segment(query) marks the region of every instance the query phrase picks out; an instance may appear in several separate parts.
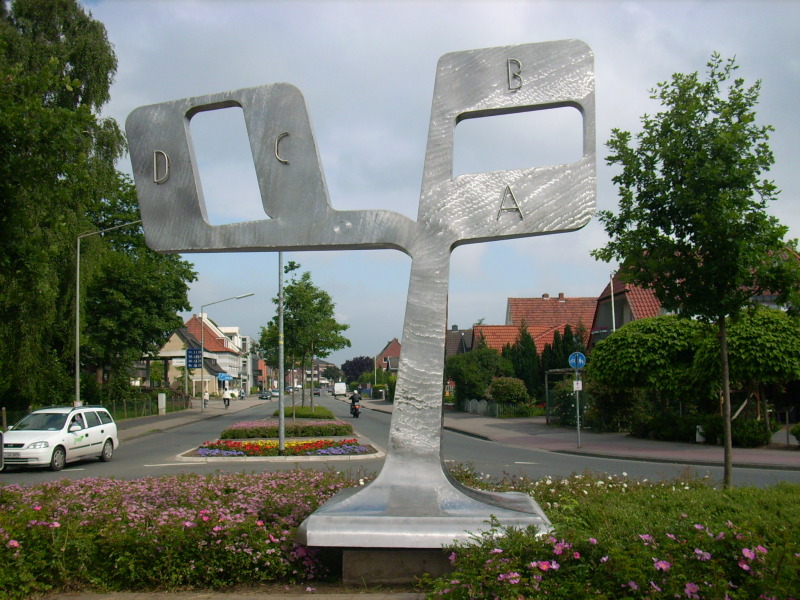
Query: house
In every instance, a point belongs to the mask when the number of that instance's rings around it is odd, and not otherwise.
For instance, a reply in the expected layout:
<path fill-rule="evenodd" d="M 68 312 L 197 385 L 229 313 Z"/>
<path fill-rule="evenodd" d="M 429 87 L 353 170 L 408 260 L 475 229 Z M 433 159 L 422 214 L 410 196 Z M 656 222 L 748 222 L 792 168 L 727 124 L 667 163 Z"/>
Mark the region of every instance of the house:
<path fill-rule="evenodd" d="M 558 330 L 562 330 L 568 323 L 576 334 L 584 329 L 588 332 L 594 317 L 597 299 L 593 297 L 568 297 L 562 292 L 555 298 L 546 293 L 539 298 L 507 298 L 506 325 L 513 325 L 519 327 L 523 321 L 534 339 L 544 334 L 546 329 L 553 329 L 548 339 L 542 337 L 542 346 L 537 340 L 537 347 L 542 347 L 546 343 L 552 343 L 552 335 Z"/>
<path fill-rule="evenodd" d="M 401 345 L 397 338 L 394 338 L 387 343 L 383 349 L 375 358 L 376 364 L 376 368 L 381 368 L 385 371 L 393 373 L 397 373 L 399 367 L 399 363 L 401 351 Z"/>
<path fill-rule="evenodd" d="M 457 325 L 453 325 L 451 329 L 446 331 L 445 350 L 445 360 L 451 356 L 467 352 L 472 349 L 473 341 L 473 329 L 459 329 Z"/>
<path fill-rule="evenodd" d="M 653 290 L 643 288 L 624 282 L 619 273 L 615 273 L 597 300 L 595 313 L 592 322 L 590 341 L 588 345 L 590 347 L 624 325 L 632 321 L 667 314 L 656 297 Z"/>
<path fill-rule="evenodd" d="M 205 384 L 210 395 L 220 392 L 224 389 L 240 388 L 243 384 L 242 373 L 242 347 L 237 343 L 242 343 L 238 335 L 227 335 L 205 314 L 192 316 L 186 323 L 186 327 L 196 340 L 202 340 L 204 347 L 204 364 Z M 221 382 L 218 377 L 221 374 L 232 377 L 228 382 Z M 198 390 L 201 395 L 202 390 Z"/>

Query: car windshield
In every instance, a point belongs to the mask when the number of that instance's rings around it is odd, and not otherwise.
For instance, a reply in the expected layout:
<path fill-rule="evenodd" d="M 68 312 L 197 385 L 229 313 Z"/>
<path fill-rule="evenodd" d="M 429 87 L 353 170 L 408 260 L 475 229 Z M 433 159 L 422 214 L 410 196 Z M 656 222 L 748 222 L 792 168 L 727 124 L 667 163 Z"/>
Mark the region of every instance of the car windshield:
<path fill-rule="evenodd" d="M 14 426 L 14 430 L 30 430 L 53 431 L 57 431 L 62 429 L 66 421 L 67 415 L 63 413 L 51 413 L 42 412 L 29 414 L 21 420 Z"/>

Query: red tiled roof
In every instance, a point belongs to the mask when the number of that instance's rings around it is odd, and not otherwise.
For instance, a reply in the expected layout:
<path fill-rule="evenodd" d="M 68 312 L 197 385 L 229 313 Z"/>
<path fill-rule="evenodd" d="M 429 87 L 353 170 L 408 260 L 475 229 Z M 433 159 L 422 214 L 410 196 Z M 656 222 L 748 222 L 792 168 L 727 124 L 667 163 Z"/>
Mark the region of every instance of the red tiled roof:
<path fill-rule="evenodd" d="M 644 288 L 625 282 L 621 277 L 620 273 L 616 273 L 613 278 L 614 292 L 615 299 L 624 296 L 628 303 L 634 321 L 635 320 L 658 316 L 662 307 L 653 290 Z M 605 288 L 597 300 L 598 304 L 609 299 L 611 294 L 611 281 Z"/>
<path fill-rule="evenodd" d="M 549 328 L 556 326 L 563 328 L 563 324 L 570 324 L 575 333 L 581 324 L 586 330 L 592 325 L 597 302 L 596 298 L 577 297 L 573 298 L 565 297 L 562 293 L 557 297 L 550 297 L 546 294 L 539 298 L 508 298 L 506 324 L 519 326 L 524 321 L 529 331 L 533 334 L 534 329 Z"/>
<path fill-rule="evenodd" d="M 473 349 L 482 336 L 487 347 L 500 351 L 507 345 L 512 345 L 517 342 L 519 335 L 519 326 L 513 325 L 474 325 Z M 568 323 L 562 323 L 546 327 L 526 327 L 536 346 L 537 351 L 541 352 L 547 344 L 552 344 L 554 335 L 557 330 L 563 332 L 564 328 Z"/>
<path fill-rule="evenodd" d="M 231 348 L 226 347 L 224 340 L 228 338 L 218 338 L 218 334 L 215 333 L 206 320 L 202 322 L 205 330 L 203 342 L 204 342 L 206 352 L 221 353 L 225 352 L 235 354 L 237 353 Z M 199 342 L 201 339 L 201 320 L 197 315 L 193 315 L 186 323 L 186 327 L 192 335 L 194 335 Z"/>

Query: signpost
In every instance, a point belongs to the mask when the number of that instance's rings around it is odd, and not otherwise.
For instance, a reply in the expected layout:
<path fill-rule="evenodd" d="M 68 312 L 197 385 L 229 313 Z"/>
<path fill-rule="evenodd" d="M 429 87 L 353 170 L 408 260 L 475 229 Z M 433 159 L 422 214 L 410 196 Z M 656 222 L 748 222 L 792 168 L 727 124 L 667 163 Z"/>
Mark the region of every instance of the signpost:
<path fill-rule="evenodd" d="M 575 379 L 573 385 L 573 389 L 575 393 L 577 440 L 577 447 L 581 449 L 580 426 L 580 408 L 579 393 L 582 388 L 579 371 L 586 365 L 586 358 L 584 354 L 580 352 L 574 352 L 568 357 L 569 366 L 575 370 Z"/>
<path fill-rule="evenodd" d="M 190 348 L 186 350 L 186 364 L 188 369 L 195 369 L 202 368 L 201 349 L 199 348 Z"/>

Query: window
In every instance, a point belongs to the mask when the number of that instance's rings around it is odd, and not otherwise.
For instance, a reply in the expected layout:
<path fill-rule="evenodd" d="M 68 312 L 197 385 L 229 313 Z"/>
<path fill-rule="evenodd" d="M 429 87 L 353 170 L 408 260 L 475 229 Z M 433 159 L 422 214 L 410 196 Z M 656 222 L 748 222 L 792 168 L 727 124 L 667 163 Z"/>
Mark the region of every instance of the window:
<path fill-rule="evenodd" d="M 85 412 L 84 415 L 87 421 L 88 427 L 95 427 L 101 424 L 100 418 L 98 416 L 95 412 Z"/>

